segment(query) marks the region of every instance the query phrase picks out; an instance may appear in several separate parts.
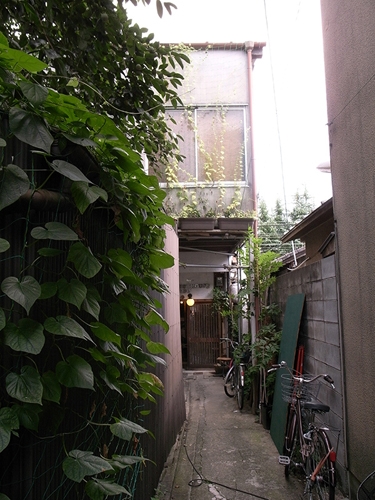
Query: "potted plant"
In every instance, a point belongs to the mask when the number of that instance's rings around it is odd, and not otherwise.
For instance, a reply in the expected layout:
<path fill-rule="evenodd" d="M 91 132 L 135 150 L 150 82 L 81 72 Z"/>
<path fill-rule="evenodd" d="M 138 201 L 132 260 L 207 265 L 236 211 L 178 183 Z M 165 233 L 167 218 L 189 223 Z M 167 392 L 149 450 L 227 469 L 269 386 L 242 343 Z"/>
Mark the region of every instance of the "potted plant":
<path fill-rule="evenodd" d="M 214 213 L 210 211 L 205 212 L 202 210 L 200 210 L 196 204 L 190 204 L 185 206 L 184 206 L 179 215 L 179 223 L 180 229 L 185 230 L 193 230 L 197 229 L 212 230 L 215 228 L 216 220 Z"/>
<path fill-rule="evenodd" d="M 218 225 L 219 229 L 224 230 L 231 230 L 246 231 L 251 228 L 255 220 L 255 216 L 253 211 L 246 211 L 239 208 L 236 203 L 231 203 L 223 212 L 223 217 L 218 217 Z"/>

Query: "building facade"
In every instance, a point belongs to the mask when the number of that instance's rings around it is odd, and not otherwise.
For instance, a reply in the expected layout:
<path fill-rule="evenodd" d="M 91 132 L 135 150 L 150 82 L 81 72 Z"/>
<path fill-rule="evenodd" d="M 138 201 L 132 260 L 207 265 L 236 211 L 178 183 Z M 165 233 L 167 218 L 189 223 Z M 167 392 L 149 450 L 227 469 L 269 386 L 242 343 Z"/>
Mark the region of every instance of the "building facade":
<path fill-rule="evenodd" d="M 184 83 L 180 92 L 183 105 L 167 110 L 167 120 L 178 140 L 181 158 L 161 167 L 161 185 L 168 193 L 164 204 L 166 211 L 176 219 L 176 228 L 179 238 L 181 326 L 184 364 L 189 367 L 213 366 L 218 356 L 224 355 L 220 337 L 227 335 L 226 326 L 212 308 L 213 288 L 235 292 L 235 288 L 229 288 L 237 282 L 237 272 L 230 269 L 233 256 L 246 237 L 248 228 L 254 226 L 256 203 L 252 130 L 252 76 L 255 60 L 262 57 L 263 43 L 246 42 L 241 44 L 194 44 L 187 47 L 187 54 L 191 62 L 183 67 Z M 194 300 L 194 306 L 188 306 L 186 301 L 190 294 Z M 243 226 L 236 226 L 236 219 L 241 219 Z"/>
<path fill-rule="evenodd" d="M 375 178 L 375 91 L 374 78 L 375 56 L 375 14 L 372 2 L 365 0 L 321 0 L 327 95 L 328 119 L 331 153 L 331 165 L 335 230 L 337 290 L 339 302 L 339 319 L 341 336 L 343 404 L 344 410 L 344 431 L 347 448 L 346 471 L 352 498 L 356 498 L 355 493 L 359 482 L 375 468 L 375 402 L 373 397 L 375 344 L 374 339 L 375 309 L 373 305 L 373 293 L 375 289 L 375 275 L 373 271 L 373 263 L 375 259 L 375 240 L 373 234 Z"/>

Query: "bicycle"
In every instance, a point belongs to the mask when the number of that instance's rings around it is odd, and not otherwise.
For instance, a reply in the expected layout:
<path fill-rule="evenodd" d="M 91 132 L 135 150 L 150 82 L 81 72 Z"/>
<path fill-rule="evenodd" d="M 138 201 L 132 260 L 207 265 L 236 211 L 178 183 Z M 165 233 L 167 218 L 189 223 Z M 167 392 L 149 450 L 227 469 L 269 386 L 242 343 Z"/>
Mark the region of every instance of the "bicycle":
<path fill-rule="evenodd" d="M 374 500 L 375 498 L 375 471 L 373 471 L 361 482 L 358 488 L 357 493 L 357 500 Z"/>
<path fill-rule="evenodd" d="M 237 403 L 239 410 L 242 410 L 244 405 L 245 385 L 245 375 L 246 367 L 250 360 L 250 351 L 247 350 L 241 353 L 237 362 L 234 354 L 230 362 L 229 369 L 224 380 L 224 390 L 226 395 L 231 398 L 236 396 Z M 230 343 L 233 351 L 235 352 L 238 348 L 239 344 L 228 338 L 223 339 L 224 340 Z"/>
<path fill-rule="evenodd" d="M 319 425 L 314 422 L 315 413 L 327 413 L 330 407 L 317 401 L 312 401 L 315 395 L 312 389 L 314 382 L 322 378 L 334 388 L 334 382 L 328 374 L 308 375 L 303 375 L 291 370 L 283 360 L 279 365 L 274 365 L 268 372 L 283 368 L 289 372 L 281 375 L 282 398 L 289 403 L 289 414 L 284 444 L 283 454 L 279 458 L 279 464 L 284 465 L 285 478 L 289 477 L 291 469 L 301 470 L 305 478 L 304 496 L 309 500 L 335 500 L 335 465 L 336 455 L 327 434 L 328 428 Z"/>

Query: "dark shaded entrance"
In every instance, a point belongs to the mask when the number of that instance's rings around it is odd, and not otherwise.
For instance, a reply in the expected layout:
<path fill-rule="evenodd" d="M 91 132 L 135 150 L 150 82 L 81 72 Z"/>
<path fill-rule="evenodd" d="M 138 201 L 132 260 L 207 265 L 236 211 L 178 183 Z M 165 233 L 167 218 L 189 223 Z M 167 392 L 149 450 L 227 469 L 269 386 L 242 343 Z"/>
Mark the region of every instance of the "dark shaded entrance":
<path fill-rule="evenodd" d="M 219 352 L 220 346 L 220 337 L 222 337 L 222 324 L 219 314 L 213 310 L 212 300 L 196 300 L 194 306 L 190 307 L 185 304 L 183 322 L 185 323 L 186 341 L 186 363 L 188 368 L 207 367 L 214 367 L 220 354 Z"/>

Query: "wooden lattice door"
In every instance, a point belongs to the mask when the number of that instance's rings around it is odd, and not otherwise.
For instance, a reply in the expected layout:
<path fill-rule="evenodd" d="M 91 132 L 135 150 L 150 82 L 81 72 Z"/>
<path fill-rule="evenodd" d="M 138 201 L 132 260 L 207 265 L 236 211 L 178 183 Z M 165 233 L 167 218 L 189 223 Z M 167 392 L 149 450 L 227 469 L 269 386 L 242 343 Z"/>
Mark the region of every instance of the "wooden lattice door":
<path fill-rule="evenodd" d="M 216 363 L 217 358 L 220 354 L 219 350 L 220 346 L 220 341 L 222 326 L 219 314 L 213 310 L 212 300 L 196 300 L 193 307 L 187 307 L 186 325 L 187 329 L 187 355 L 189 368 L 202 367 L 213 367 Z"/>

